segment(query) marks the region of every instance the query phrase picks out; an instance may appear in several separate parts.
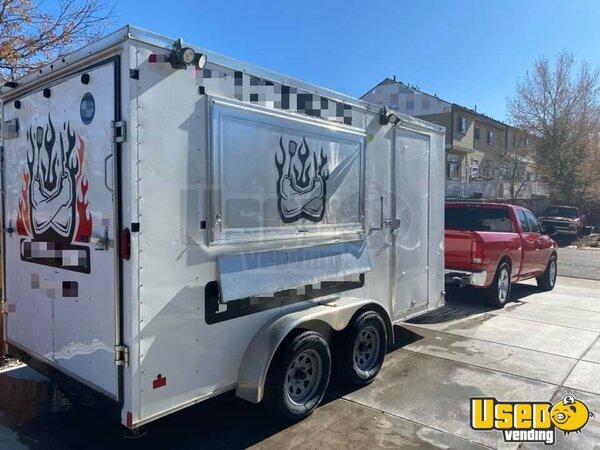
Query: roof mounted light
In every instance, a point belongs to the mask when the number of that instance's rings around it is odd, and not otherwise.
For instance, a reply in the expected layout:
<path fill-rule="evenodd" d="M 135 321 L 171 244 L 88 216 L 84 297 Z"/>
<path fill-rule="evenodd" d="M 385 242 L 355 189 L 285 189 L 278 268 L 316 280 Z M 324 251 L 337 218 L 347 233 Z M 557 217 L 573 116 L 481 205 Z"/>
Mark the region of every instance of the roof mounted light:
<path fill-rule="evenodd" d="M 181 50 L 181 60 L 187 65 L 191 65 L 194 61 L 194 59 L 196 55 L 193 49 L 187 47 L 182 49 Z"/>
<path fill-rule="evenodd" d="M 402 121 L 398 115 L 393 112 L 389 111 L 386 107 L 383 107 L 380 114 L 380 124 L 383 125 L 392 124 L 390 125 L 395 126 L 401 123 Z"/>
<path fill-rule="evenodd" d="M 195 52 L 191 47 L 183 47 L 183 41 L 179 39 L 173 44 L 173 49 L 168 59 L 171 65 L 175 69 L 184 69 L 188 66 L 193 66 L 199 70 L 203 69 L 206 64 L 207 58 L 205 54 Z"/>

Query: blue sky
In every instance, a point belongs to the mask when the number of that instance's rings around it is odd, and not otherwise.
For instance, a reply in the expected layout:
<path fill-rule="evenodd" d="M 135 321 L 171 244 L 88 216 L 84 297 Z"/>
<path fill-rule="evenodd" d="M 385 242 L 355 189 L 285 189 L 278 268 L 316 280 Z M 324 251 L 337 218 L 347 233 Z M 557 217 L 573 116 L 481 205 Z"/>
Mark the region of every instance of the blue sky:
<path fill-rule="evenodd" d="M 199 46 L 354 96 L 360 96 L 387 76 L 396 75 L 397 79 L 417 86 L 446 100 L 467 106 L 502 120 L 505 116 L 506 97 L 514 91 L 516 80 L 528 70 L 539 55 L 553 57 L 562 49 L 572 51 L 578 60 L 587 59 L 593 66 L 600 66 L 600 1 L 592 0 L 521 0 L 383 1 L 355 0 L 252 1 L 232 0 L 203 1 L 181 0 L 176 1 L 154 0 L 136 1 L 116 0 L 117 25 L 130 23 L 173 37 L 180 37 Z"/>

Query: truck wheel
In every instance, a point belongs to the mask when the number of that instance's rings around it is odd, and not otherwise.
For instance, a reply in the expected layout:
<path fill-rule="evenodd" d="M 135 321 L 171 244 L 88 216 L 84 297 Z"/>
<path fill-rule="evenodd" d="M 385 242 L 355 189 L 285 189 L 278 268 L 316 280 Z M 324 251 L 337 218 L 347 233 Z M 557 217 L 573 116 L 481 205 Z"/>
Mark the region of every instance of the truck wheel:
<path fill-rule="evenodd" d="M 387 342 L 386 326 L 380 314 L 374 311 L 366 311 L 356 317 L 346 330 L 338 361 L 339 374 L 343 381 L 352 386 L 363 386 L 372 382 L 381 369 L 386 354 Z"/>
<path fill-rule="evenodd" d="M 331 357 L 328 344 L 321 334 L 313 331 L 306 331 L 297 335 L 282 346 L 272 364 L 267 379 L 265 398 L 268 407 L 287 420 L 299 420 L 311 414 L 320 403 L 328 386 L 331 369 Z"/>
<path fill-rule="evenodd" d="M 537 284 L 539 288 L 545 291 L 549 291 L 553 289 L 555 285 L 557 273 L 557 259 L 555 255 L 552 255 L 549 260 L 548 264 L 545 271 L 541 277 L 536 278 Z"/>
<path fill-rule="evenodd" d="M 509 298 L 511 288 L 510 267 L 508 263 L 502 262 L 497 270 L 493 281 L 486 291 L 486 297 L 489 304 L 498 308 L 503 308 Z"/>

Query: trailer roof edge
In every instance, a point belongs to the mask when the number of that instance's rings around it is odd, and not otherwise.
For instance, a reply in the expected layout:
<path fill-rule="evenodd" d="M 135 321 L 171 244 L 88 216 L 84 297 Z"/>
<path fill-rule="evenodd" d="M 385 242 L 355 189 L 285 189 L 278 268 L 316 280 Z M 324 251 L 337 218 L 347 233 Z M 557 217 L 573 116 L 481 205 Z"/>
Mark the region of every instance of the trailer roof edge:
<path fill-rule="evenodd" d="M 0 86 L 0 100 L 4 101 L 19 94 L 23 90 L 30 90 L 33 84 L 46 78 L 52 75 L 67 71 L 73 66 L 77 65 L 81 62 L 100 53 L 108 52 L 116 46 L 130 38 L 130 26 L 125 26 L 105 36 L 99 40 L 87 46 L 83 47 L 52 62 L 38 68 L 18 78 Z M 17 87 L 7 87 L 8 83 L 16 83 Z"/>
<path fill-rule="evenodd" d="M 60 59 L 39 68 L 21 77 L 11 81 L 17 87 L 8 87 L 6 84 L 0 87 L 0 101 L 6 101 L 19 95 L 23 91 L 30 90 L 38 81 L 42 84 L 47 77 L 64 72 L 86 60 L 99 54 L 109 52 L 116 46 L 129 39 L 161 47 L 169 51 L 176 39 L 166 36 L 132 25 L 126 25 L 91 44 L 66 55 Z M 381 106 L 326 88 L 272 71 L 244 61 L 217 53 L 187 42 L 186 45 L 199 52 L 206 54 L 209 61 L 213 63 L 224 67 L 240 69 L 251 75 L 300 88 L 308 92 L 341 101 L 354 107 L 377 113 L 381 110 Z M 401 113 L 395 112 L 402 119 L 405 124 L 411 124 L 415 127 L 443 133 L 443 127 L 415 117 Z"/>

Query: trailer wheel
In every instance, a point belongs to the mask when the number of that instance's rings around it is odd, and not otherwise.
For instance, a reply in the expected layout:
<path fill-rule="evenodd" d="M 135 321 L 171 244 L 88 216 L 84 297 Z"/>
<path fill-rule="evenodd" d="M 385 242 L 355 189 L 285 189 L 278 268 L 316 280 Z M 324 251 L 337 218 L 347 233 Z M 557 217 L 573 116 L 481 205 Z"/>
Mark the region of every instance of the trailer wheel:
<path fill-rule="evenodd" d="M 550 258 L 547 266 L 545 271 L 541 277 L 536 278 L 537 284 L 539 288 L 545 291 L 549 291 L 553 289 L 555 285 L 557 273 L 557 257 L 553 254 Z"/>
<path fill-rule="evenodd" d="M 366 311 L 355 318 L 345 331 L 345 335 L 338 361 L 339 374 L 345 383 L 354 386 L 363 386 L 372 382 L 382 367 L 386 352 L 387 342 L 386 326 L 380 314 L 374 311 Z"/>
<path fill-rule="evenodd" d="M 297 335 L 286 343 L 281 348 L 271 366 L 267 380 L 265 395 L 266 404 L 283 418 L 289 420 L 299 420 L 311 414 L 320 403 L 328 386 L 331 370 L 331 356 L 328 344 L 321 334 L 313 331 L 306 331 Z"/>
<path fill-rule="evenodd" d="M 501 262 L 497 270 L 493 281 L 486 291 L 486 297 L 489 304 L 498 308 L 503 308 L 507 301 L 508 301 L 511 289 L 510 267 L 507 262 Z"/>

